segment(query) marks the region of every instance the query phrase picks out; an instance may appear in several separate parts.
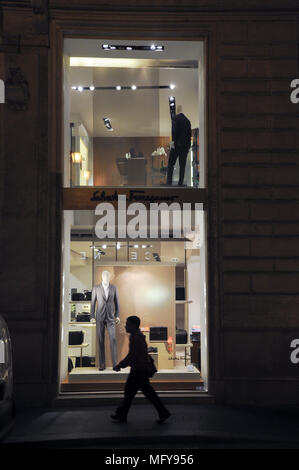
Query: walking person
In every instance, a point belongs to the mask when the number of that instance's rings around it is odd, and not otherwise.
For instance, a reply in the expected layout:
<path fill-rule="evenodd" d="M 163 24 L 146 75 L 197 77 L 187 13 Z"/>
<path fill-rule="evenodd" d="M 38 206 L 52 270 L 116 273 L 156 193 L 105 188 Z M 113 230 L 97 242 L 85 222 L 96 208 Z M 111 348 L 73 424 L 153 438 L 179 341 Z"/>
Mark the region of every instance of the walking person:
<path fill-rule="evenodd" d="M 125 368 L 131 365 L 131 370 L 126 382 L 123 401 L 116 411 L 111 417 L 115 421 L 122 422 L 126 422 L 128 413 L 133 399 L 139 389 L 142 391 L 145 396 L 155 407 L 158 413 L 159 419 L 156 421 L 160 424 L 164 422 L 171 414 L 163 404 L 156 392 L 149 382 L 148 363 L 148 351 L 145 337 L 139 329 L 140 323 L 139 317 L 135 316 L 131 316 L 127 318 L 125 327 L 128 334 L 130 332 L 129 354 L 113 368 L 118 372 L 121 368 Z"/>
<path fill-rule="evenodd" d="M 191 144 L 191 124 L 187 117 L 182 113 L 182 107 L 180 104 L 177 108 L 178 114 L 175 115 L 172 120 L 172 137 L 171 148 L 169 156 L 167 174 L 167 185 L 170 186 L 172 185 L 172 181 L 174 166 L 179 157 L 179 165 L 180 169 L 179 174 L 179 179 L 178 186 L 183 186 L 185 171 L 186 163 L 188 154 Z"/>

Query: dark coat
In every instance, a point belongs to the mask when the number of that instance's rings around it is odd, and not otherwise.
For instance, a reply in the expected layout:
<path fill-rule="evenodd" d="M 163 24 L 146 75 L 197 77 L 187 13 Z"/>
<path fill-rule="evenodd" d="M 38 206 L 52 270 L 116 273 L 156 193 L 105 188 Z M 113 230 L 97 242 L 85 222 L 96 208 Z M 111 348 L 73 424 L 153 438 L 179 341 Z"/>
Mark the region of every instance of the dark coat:
<path fill-rule="evenodd" d="M 175 115 L 172 121 L 172 139 L 176 148 L 189 149 L 191 144 L 191 124 L 187 117 L 182 113 L 178 113 L 180 114 Z"/>
<path fill-rule="evenodd" d="M 130 337 L 129 348 L 129 352 L 127 356 L 123 360 L 119 362 L 119 367 L 124 368 L 130 366 L 132 370 L 135 370 L 141 372 L 146 372 L 148 367 L 148 349 L 145 337 L 139 329 L 135 334 L 131 334 Z"/>

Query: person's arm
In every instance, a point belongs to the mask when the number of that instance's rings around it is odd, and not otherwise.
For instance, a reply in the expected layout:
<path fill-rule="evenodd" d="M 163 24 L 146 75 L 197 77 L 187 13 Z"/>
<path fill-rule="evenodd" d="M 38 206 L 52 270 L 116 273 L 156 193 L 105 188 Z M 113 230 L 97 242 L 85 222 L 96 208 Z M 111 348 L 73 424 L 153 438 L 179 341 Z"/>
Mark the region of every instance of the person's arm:
<path fill-rule="evenodd" d="M 95 313 L 96 297 L 96 289 L 94 286 L 92 289 L 91 304 L 90 312 L 91 318 L 91 319 L 95 320 Z"/>
<path fill-rule="evenodd" d="M 131 337 L 130 340 L 129 347 L 129 351 L 127 355 L 124 359 L 120 361 L 118 365 L 120 368 L 124 368 L 128 366 L 132 366 L 136 361 L 136 341 L 134 337 Z"/>

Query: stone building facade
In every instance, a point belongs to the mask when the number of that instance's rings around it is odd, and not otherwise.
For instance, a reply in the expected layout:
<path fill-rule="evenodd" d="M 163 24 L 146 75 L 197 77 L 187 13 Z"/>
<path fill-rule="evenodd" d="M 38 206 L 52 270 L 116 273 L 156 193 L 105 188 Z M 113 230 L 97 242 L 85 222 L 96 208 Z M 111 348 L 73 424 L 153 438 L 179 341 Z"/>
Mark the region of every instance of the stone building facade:
<path fill-rule="evenodd" d="M 299 336 L 299 223 L 298 108 L 290 99 L 290 82 L 298 76 L 298 2 L 294 0 L 253 1 L 186 0 L 182 2 L 151 0 L 127 1 L 75 0 L 3 0 L 0 9 L 0 77 L 5 83 L 6 103 L 0 104 L 1 196 L 1 283 L 0 310 L 10 327 L 14 357 L 14 384 L 17 403 L 23 405 L 43 405 L 52 403 L 57 397 L 58 383 L 62 197 L 61 56 L 62 38 L 66 35 L 102 34 L 114 36 L 120 34 L 134 38 L 152 37 L 205 39 L 207 66 L 207 167 L 209 342 L 209 392 L 218 402 L 240 404 L 293 404 L 299 402 L 299 366 L 290 362 L 290 342 Z"/>

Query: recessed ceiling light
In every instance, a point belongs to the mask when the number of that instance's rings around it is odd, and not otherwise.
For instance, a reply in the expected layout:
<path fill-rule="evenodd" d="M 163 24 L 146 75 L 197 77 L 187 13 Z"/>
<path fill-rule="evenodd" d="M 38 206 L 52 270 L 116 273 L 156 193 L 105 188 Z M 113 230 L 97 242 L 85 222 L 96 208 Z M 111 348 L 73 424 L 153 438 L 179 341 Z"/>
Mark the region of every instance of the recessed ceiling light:
<path fill-rule="evenodd" d="M 82 92 L 83 91 L 83 87 L 81 86 L 79 86 L 78 89 L 78 91 Z"/>
<path fill-rule="evenodd" d="M 174 89 L 176 86 L 174 84 L 170 84 L 170 89 Z"/>
<path fill-rule="evenodd" d="M 105 244 L 101 246 L 103 247 L 101 248 L 106 249 L 107 247 L 107 245 Z"/>
<path fill-rule="evenodd" d="M 121 86 L 119 84 L 117 87 L 116 85 L 116 90 L 119 90 L 117 91 L 121 90 Z"/>
<path fill-rule="evenodd" d="M 151 50 L 155 50 L 156 48 L 157 47 L 153 44 L 150 46 Z"/>
<path fill-rule="evenodd" d="M 131 89 L 134 90 L 138 89 L 137 88 L 137 86 L 136 85 L 132 85 Z"/>
<path fill-rule="evenodd" d="M 76 86 L 72 86 L 72 89 L 75 90 L 78 88 Z"/>
<path fill-rule="evenodd" d="M 92 92 L 95 88 L 94 86 L 90 86 L 89 88 Z"/>
<path fill-rule="evenodd" d="M 131 46 L 127 46 L 126 49 L 128 50 L 132 50 L 132 47 Z"/>
<path fill-rule="evenodd" d="M 135 247 L 133 248 L 138 248 L 140 246 L 137 244 L 133 246 Z"/>

